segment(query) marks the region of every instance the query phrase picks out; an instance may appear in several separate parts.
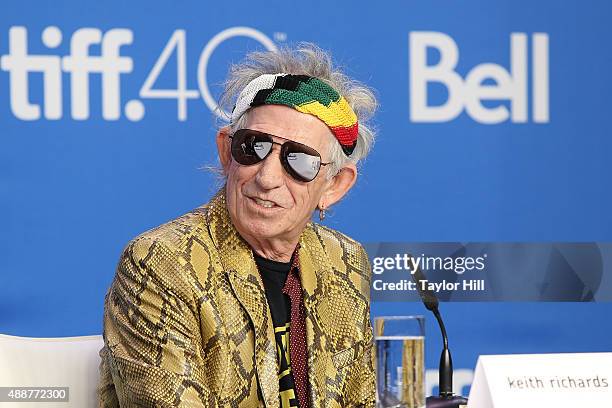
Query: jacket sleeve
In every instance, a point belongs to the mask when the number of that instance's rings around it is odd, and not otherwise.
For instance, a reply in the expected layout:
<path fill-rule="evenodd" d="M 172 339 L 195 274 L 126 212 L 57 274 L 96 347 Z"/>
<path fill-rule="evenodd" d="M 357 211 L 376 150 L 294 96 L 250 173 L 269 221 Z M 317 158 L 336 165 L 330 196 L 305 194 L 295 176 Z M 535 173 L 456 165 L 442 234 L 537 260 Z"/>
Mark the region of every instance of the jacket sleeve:
<path fill-rule="evenodd" d="M 374 408 L 376 395 L 375 351 L 372 326 L 370 316 L 370 292 L 371 268 L 367 254 L 361 245 L 359 245 L 359 257 L 364 273 L 364 280 L 362 283 L 362 294 L 367 302 L 367 309 L 364 324 L 365 330 L 363 343 L 364 347 L 361 361 L 356 361 L 353 365 L 353 369 L 347 385 L 347 394 L 350 398 L 348 406 L 355 407 Z"/>
<path fill-rule="evenodd" d="M 122 407 L 215 407 L 216 403 L 206 384 L 202 361 L 198 314 L 191 287 L 185 271 L 181 267 L 181 257 L 161 241 L 138 237 L 126 247 L 119 262 L 114 280 L 105 298 L 104 325 L 104 336 L 105 346 L 101 353 L 103 360 L 102 364 L 111 375 L 116 395 L 112 399 Z M 101 395 L 100 405 L 105 406 Z"/>

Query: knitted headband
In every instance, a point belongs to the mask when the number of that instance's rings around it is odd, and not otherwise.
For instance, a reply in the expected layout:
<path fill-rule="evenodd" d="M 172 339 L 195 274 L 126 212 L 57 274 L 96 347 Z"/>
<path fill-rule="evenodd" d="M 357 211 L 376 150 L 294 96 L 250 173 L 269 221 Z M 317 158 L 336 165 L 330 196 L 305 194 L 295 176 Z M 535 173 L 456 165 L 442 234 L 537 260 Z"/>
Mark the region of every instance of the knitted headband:
<path fill-rule="evenodd" d="M 231 116 L 231 122 L 235 123 L 249 108 L 269 104 L 285 105 L 293 108 L 303 113 L 314 115 L 325 123 L 330 129 L 340 144 L 344 153 L 348 156 L 352 153 L 357 143 L 358 127 L 357 117 L 344 97 L 324 82 L 316 78 L 303 75 L 281 74 L 264 74 L 254 79 L 243 89 L 239 95 Z"/>

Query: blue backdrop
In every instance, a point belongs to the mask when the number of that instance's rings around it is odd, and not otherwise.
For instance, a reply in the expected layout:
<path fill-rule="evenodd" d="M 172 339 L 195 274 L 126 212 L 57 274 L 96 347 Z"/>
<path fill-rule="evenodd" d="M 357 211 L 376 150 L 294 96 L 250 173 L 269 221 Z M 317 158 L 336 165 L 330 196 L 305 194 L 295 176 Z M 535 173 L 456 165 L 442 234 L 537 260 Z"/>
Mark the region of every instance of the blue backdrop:
<path fill-rule="evenodd" d="M 382 106 L 376 120 L 380 136 L 371 155 L 363 165 L 358 184 L 325 222 L 362 242 L 516 242 L 611 241 L 612 235 L 610 104 L 612 57 L 609 2 L 503 0 L 350 2 L 262 3 L 239 0 L 226 4 L 189 1 L 170 3 L 64 0 L 48 2 L 3 1 L 0 14 L 0 209 L 4 227 L 0 239 L 0 333 L 28 336 L 69 336 L 101 333 L 102 304 L 122 247 L 134 236 L 207 201 L 217 188 L 215 177 L 201 167 L 215 163 L 214 131 L 219 122 L 211 111 L 230 62 L 238 62 L 249 50 L 270 48 L 309 40 L 329 50 L 349 74 L 375 88 Z M 555 351 L 611 351 L 610 303 L 448 303 L 443 305 L 457 368 L 473 368 L 478 354 Z M 425 313 L 419 303 L 373 303 L 373 315 Z M 431 318 L 428 322 L 427 365 L 436 366 L 440 344 Z"/>

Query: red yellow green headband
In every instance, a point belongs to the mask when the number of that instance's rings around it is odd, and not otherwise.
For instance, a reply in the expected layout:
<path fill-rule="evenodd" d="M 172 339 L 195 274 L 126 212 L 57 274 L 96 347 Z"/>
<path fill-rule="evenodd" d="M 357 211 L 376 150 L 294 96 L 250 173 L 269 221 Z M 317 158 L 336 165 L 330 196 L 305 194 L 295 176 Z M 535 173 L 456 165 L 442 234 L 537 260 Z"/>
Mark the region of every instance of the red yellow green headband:
<path fill-rule="evenodd" d="M 249 108 L 267 104 L 287 105 L 303 113 L 314 115 L 325 123 L 330 129 L 340 144 L 344 152 L 348 156 L 352 153 L 357 143 L 358 127 L 357 117 L 344 97 L 324 82 L 314 77 L 280 73 L 282 74 L 264 74 L 254 79 L 243 89 L 239 95 L 231 116 L 231 122 L 235 123 Z"/>

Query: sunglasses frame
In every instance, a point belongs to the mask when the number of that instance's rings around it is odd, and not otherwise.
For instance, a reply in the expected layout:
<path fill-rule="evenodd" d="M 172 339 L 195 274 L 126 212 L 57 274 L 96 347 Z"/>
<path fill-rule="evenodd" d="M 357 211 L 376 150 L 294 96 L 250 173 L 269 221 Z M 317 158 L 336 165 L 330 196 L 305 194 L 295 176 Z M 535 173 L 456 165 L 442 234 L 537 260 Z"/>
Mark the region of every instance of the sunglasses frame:
<path fill-rule="evenodd" d="M 282 148 L 279 157 L 283 168 L 294 180 L 307 183 L 313 181 L 318 175 L 322 167 L 330 164 L 333 162 L 323 162 L 320 153 L 313 148 L 304 144 L 279 136 L 247 128 L 243 128 L 236 131 L 228 137 L 232 140 L 230 149 L 232 157 L 238 164 L 248 166 L 257 164 L 266 160 L 273 150 L 272 147 L 270 150 L 265 156 L 256 162 L 251 164 L 243 164 L 238 161 L 234 155 L 233 143 L 235 135 L 240 132 L 245 133 L 252 133 L 262 137 L 267 137 L 272 145 L 278 145 Z M 301 152 L 309 155 L 318 157 L 320 160 L 319 166 L 316 173 L 312 179 L 308 179 L 298 174 L 296 170 L 292 168 L 288 162 L 287 157 L 289 153 L 287 149 L 292 146 L 299 146 L 302 150 Z M 284 143 L 280 143 L 274 140 L 274 138 L 284 140 Z"/>

